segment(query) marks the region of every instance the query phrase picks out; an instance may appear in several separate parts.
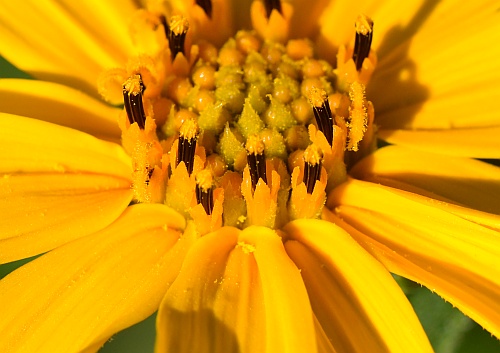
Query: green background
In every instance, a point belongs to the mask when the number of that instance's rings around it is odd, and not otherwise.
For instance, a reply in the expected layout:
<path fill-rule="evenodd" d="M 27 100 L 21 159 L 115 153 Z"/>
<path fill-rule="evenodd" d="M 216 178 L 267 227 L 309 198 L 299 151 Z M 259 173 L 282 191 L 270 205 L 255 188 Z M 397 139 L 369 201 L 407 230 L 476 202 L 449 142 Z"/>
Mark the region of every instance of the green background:
<path fill-rule="evenodd" d="M 500 342 L 474 322 L 465 316 L 458 310 L 435 294 L 417 284 L 401 278 L 395 277 L 410 300 L 434 348 L 436 353 L 500 353 Z M 149 353 L 154 351 L 155 329 L 155 314 L 142 322 L 117 334 L 104 345 L 100 352 L 105 353 Z M 18 70 L 0 56 L 0 78 L 30 78 L 27 74 Z M 15 269 L 29 260 L 23 260 L 0 266 L 0 279 Z M 498 160 L 491 163 L 498 164 Z"/>

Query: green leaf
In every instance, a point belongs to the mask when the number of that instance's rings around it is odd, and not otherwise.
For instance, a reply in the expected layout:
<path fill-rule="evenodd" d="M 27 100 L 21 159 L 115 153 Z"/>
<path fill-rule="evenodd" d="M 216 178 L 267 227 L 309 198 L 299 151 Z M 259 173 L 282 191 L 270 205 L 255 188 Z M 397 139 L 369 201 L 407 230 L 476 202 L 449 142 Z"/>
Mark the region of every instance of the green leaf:
<path fill-rule="evenodd" d="M 156 335 L 155 331 L 156 313 L 155 313 L 143 321 L 133 326 L 114 335 L 99 351 L 99 353 L 150 353 L 154 352 L 154 347 Z"/>

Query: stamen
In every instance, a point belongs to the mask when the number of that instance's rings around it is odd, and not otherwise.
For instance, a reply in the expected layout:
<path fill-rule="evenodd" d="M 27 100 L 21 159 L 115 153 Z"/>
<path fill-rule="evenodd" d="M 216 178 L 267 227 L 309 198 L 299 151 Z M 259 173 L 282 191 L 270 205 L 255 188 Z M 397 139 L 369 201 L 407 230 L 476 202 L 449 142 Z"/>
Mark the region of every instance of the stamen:
<path fill-rule="evenodd" d="M 253 189 L 255 189 L 260 178 L 267 184 L 266 169 L 265 157 L 264 152 L 264 143 L 256 136 L 250 136 L 247 141 L 246 145 L 247 155 L 247 162 L 249 166 Z"/>
<path fill-rule="evenodd" d="M 212 1 L 210 0 L 196 0 L 196 4 L 202 8 L 209 18 L 211 18 L 212 14 Z"/>
<path fill-rule="evenodd" d="M 267 17 L 270 18 L 272 11 L 272 10 L 276 10 L 280 13 L 282 14 L 282 9 L 280 0 L 265 0 L 264 2 L 266 10 Z"/>
<path fill-rule="evenodd" d="M 213 194 L 213 179 L 212 174 L 209 169 L 205 169 L 201 171 L 196 175 L 196 194 L 197 202 L 203 206 L 207 215 L 211 215 L 214 207 Z"/>
<path fill-rule="evenodd" d="M 178 150 L 176 163 L 177 165 L 181 162 L 184 162 L 189 175 L 192 173 L 194 164 L 194 159 L 196 147 L 196 141 L 198 134 L 199 130 L 198 125 L 194 119 L 188 119 L 181 125 L 179 133 L 180 133 L 178 144 Z"/>
<path fill-rule="evenodd" d="M 310 90 L 309 96 L 309 100 L 313 107 L 313 111 L 315 116 L 316 122 L 320 131 L 324 134 L 330 146 L 332 146 L 333 138 L 333 117 L 330 108 L 327 95 L 325 91 L 318 89 L 314 87 L 314 88 Z"/>
<path fill-rule="evenodd" d="M 353 54 L 353 59 L 356 65 L 357 72 L 361 69 L 364 59 L 369 56 L 372 39 L 373 31 L 373 21 L 365 15 L 359 15 L 355 23 L 356 35 L 355 42 L 355 46 Z"/>
<path fill-rule="evenodd" d="M 316 183 L 316 181 L 320 180 L 321 174 L 322 162 L 322 153 L 314 144 L 310 144 L 304 152 L 303 158 L 305 162 L 304 171 L 304 176 L 303 181 L 306 185 L 308 194 L 312 194 Z"/>
<path fill-rule="evenodd" d="M 124 104 L 130 124 L 137 123 L 141 130 L 145 129 L 145 124 L 146 118 L 143 106 L 142 96 L 145 89 L 142 79 L 141 75 L 134 75 L 125 81 L 123 85 L 123 90 Z"/>
<path fill-rule="evenodd" d="M 178 53 L 182 53 L 185 54 L 184 46 L 185 42 L 186 34 L 189 28 L 189 23 L 185 17 L 176 15 L 171 17 L 170 22 L 170 26 L 164 27 L 169 29 L 165 31 L 169 42 L 169 46 L 171 53 L 171 60 L 174 60 Z M 165 22 L 164 26 L 167 24 Z"/>

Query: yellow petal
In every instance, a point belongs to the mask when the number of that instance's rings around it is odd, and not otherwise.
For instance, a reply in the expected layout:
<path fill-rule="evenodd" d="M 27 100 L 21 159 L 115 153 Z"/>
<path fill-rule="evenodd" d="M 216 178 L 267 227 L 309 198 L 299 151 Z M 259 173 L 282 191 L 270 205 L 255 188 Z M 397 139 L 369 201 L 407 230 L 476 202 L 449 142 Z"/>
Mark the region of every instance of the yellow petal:
<path fill-rule="evenodd" d="M 389 146 L 378 150 L 357 164 L 351 169 L 350 174 L 355 178 L 382 184 L 417 193 L 462 205 L 478 210 L 495 214 L 500 214 L 500 168 L 476 160 L 446 156 L 439 154 L 423 152 L 397 146 Z"/>
<path fill-rule="evenodd" d="M 479 128 L 449 129 L 451 130 L 391 130 L 381 129 L 378 133 L 378 137 L 390 143 L 431 152 L 438 152 L 442 154 L 465 157 L 478 158 L 487 158 L 491 159 L 500 158 L 500 127 L 500 121 L 498 126 Z"/>
<path fill-rule="evenodd" d="M 471 128 L 499 126 L 497 110 L 497 83 L 500 78 L 500 63 L 497 59 L 500 53 L 499 47 L 491 44 L 500 41 L 500 15 L 497 1 L 469 2 L 463 6 L 455 1 L 442 1 L 423 6 L 429 8 L 426 14 L 410 28 L 402 28 L 401 31 L 411 34 L 387 55 L 380 55 L 377 69 L 373 75 L 366 94 L 374 103 L 377 113 L 377 123 L 385 129 L 434 129 Z"/>
<path fill-rule="evenodd" d="M 84 94 L 80 91 L 58 84 L 43 81 L 16 79 L 1 79 L 0 84 L 0 94 L 3 98 L 0 102 L 0 111 L 2 112 L 34 118 L 69 127 L 106 139 L 119 141 L 120 133 L 117 122 L 118 115 L 122 110 L 110 107 Z"/>
<path fill-rule="evenodd" d="M 128 33 L 128 21 L 136 8 L 135 2 L 130 0 L 101 2 L 85 1 L 79 2 L 63 1 L 25 2 L 17 4 L 6 2 L 0 2 L 0 51 L 5 58 L 21 69 L 43 80 L 58 82 L 82 89 L 96 96 L 96 77 L 105 68 L 124 64 L 132 49 Z"/>
<path fill-rule="evenodd" d="M 0 140 L 2 144 L 0 151 L 0 173 L 33 172 L 85 172 L 109 175 L 121 178 L 130 178 L 131 168 L 130 158 L 126 155 L 122 148 L 118 145 L 103 141 L 79 131 L 37 120 L 9 114 L 0 114 Z"/>
<path fill-rule="evenodd" d="M 425 285 L 438 293 L 496 336 L 500 338 L 500 268 L 497 263 L 500 256 L 500 236 L 499 232 L 468 221 L 442 208 L 440 202 L 425 199 L 416 195 L 375 184 L 354 180 L 350 180 L 337 188 L 330 194 L 329 207 L 334 208 L 337 215 L 356 230 L 344 225 L 333 217 L 328 218 L 344 228 L 367 249 L 375 255 L 390 271 L 404 276 Z"/>
<path fill-rule="evenodd" d="M 320 220 L 298 220 L 288 224 L 284 229 L 288 236 L 285 246 L 286 251 L 301 271 L 311 302 L 313 310 L 327 337 L 338 352 L 401 352 L 406 351 L 433 352 L 417 317 L 405 296 L 388 271 L 343 230 L 328 222 Z"/>
<path fill-rule="evenodd" d="M 205 236 L 194 245 L 188 254 L 178 277 L 168 292 L 160 308 L 157 325 L 157 352 L 173 351 L 178 352 L 298 352 L 315 351 L 315 336 L 312 313 L 306 291 L 298 270 L 285 253 L 280 237 L 272 230 L 261 227 L 250 227 L 241 232 L 234 228 L 224 227 L 218 231 Z M 191 339 L 186 339 L 185 332 L 190 331 Z"/>
<path fill-rule="evenodd" d="M 0 220 L 0 263 L 7 262 L 41 253 L 72 240 L 104 228 L 116 219 L 128 205 L 132 197 L 130 186 L 131 169 L 129 160 L 119 146 L 99 140 L 84 133 L 37 120 L 6 114 L 0 114 L 0 139 L 2 143 L 0 150 L 0 212 L 2 216 Z"/>
<path fill-rule="evenodd" d="M 177 274 L 190 241 L 184 238 L 179 231 L 185 222 L 164 205 L 136 205 L 129 208 L 124 215 L 106 229 L 63 246 L 23 266 L 0 281 L 0 302 L 9 304 L 3 306 L 0 318 L 0 329 L 2 336 L 0 352 L 79 352 L 89 347 L 95 348 L 116 332 L 144 319 L 156 310 L 165 292 Z"/>
<path fill-rule="evenodd" d="M 5 175 L 0 181 L 0 212 L 2 216 L 0 223 L 0 264 L 31 256 L 47 251 L 80 237 L 102 229 L 118 218 L 131 201 L 132 193 L 129 180 L 104 175 L 85 173 L 72 174 L 68 173 L 32 173 L 24 174 Z"/>

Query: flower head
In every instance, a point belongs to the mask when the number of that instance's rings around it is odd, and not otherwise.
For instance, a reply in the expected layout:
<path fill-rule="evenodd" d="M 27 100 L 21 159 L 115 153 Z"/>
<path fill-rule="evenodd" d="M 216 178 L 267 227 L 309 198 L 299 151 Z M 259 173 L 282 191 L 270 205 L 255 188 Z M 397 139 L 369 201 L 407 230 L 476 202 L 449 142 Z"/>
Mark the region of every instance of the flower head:
<path fill-rule="evenodd" d="M 498 117 L 475 94 L 468 95 L 478 119 L 469 120 L 471 108 L 457 110 L 451 82 L 467 76 L 473 79 L 459 88 L 488 83 L 499 70 L 485 78 L 483 65 L 456 76 L 446 72 L 449 57 L 455 58 L 459 45 L 448 45 L 435 59 L 428 39 L 435 29 L 452 31 L 463 9 L 448 24 L 438 14 L 451 11 L 453 0 L 434 6 L 412 2 L 402 13 L 403 29 L 382 20 L 391 10 L 387 2 L 373 8 L 330 2 L 253 1 L 250 7 L 227 1 L 146 1 L 140 10 L 131 2 L 122 6 L 49 3 L 44 10 L 51 27 L 69 26 L 56 43 L 36 40 L 45 33 L 13 32 L 18 23 L 3 11 L 0 29 L 16 52 L 0 42 L 0 50 L 13 62 L 42 79 L 60 82 L 1 80 L 0 89 L 9 99 L 0 104 L 0 140 L 9 148 L 0 150 L 0 210 L 5 217 L 0 223 L 0 261 L 6 262 L 47 252 L 0 281 L 0 301 L 13 303 L 0 319 L 3 351 L 96 351 L 111 335 L 158 310 L 156 352 L 306 351 L 353 352 L 433 351 L 411 307 L 389 272 L 400 274 L 434 290 L 499 337 L 500 274 L 495 262 L 500 254 L 498 203 L 500 173 L 498 168 L 466 157 L 498 158 Z M 468 43 L 496 27 L 494 5 L 469 5 L 481 23 L 469 22 Z M 396 144 L 377 150 L 377 136 Z M 109 103 L 123 103 L 123 110 L 96 100 L 98 93 Z M 77 57 L 81 68 L 60 52 Z M 13 7 L 9 13 L 27 14 Z M 85 90 L 92 98 L 70 87 Z"/>

